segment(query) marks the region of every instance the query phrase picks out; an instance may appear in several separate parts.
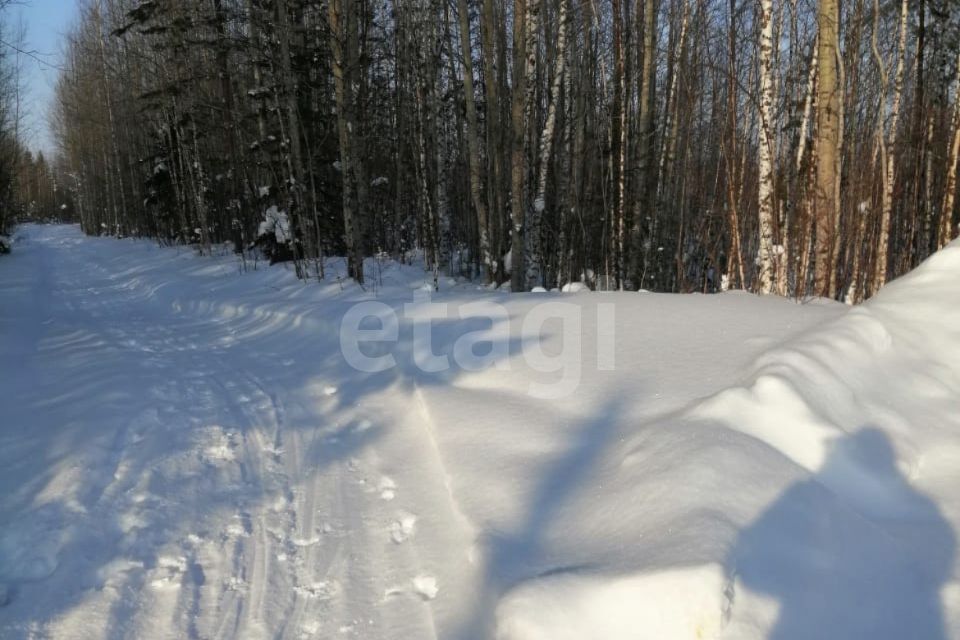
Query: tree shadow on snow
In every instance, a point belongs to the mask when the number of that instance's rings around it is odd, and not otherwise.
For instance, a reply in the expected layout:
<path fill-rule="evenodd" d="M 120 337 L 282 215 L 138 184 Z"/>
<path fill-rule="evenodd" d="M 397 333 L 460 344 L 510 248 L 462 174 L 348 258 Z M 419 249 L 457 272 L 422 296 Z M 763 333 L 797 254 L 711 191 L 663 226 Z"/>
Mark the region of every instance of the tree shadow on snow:
<path fill-rule="evenodd" d="M 934 503 L 913 489 L 897 468 L 894 451 L 884 432 L 867 427 L 836 443 L 822 469 L 814 476 L 791 487 L 738 538 L 730 560 L 738 583 L 750 590 L 776 599 L 779 605 L 778 617 L 768 637 L 772 640 L 796 640 L 831 637 L 852 639 L 901 638 L 946 639 L 939 591 L 952 573 L 955 549 L 955 534 Z"/>
<path fill-rule="evenodd" d="M 559 457 L 543 465 L 541 479 L 532 494 L 522 524 L 513 531 L 491 534 L 484 540 L 483 564 L 476 602 L 453 633 L 446 636 L 460 640 L 479 640 L 492 637 L 497 601 L 509 589 L 524 580 L 561 571 L 569 571 L 579 568 L 563 565 L 550 566 L 547 552 L 549 533 L 554 526 L 554 536 L 565 505 L 570 503 L 591 473 L 595 471 L 602 456 L 617 432 L 618 419 L 622 409 L 619 400 L 611 400 L 593 412 L 574 431 L 573 441 Z"/>
<path fill-rule="evenodd" d="M 84 607 L 91 591 L 114 593 L 102 637 L 127 637 L 140 600 L 127 596 L 146 590 L 175 588 L 180 610 L 190 618 L 186 634 L 200 638 L 200 590 L 208 580 L 203 571 L 204 546 L 211 544 L 228 550 L 255 535 L 255 514 L 273 509 L 278 499 L 292 502 L 327 467 L 346 463 L 386 435 L 392 423 L 379 408 L 378 394 L 395 387 L 408 394 L 414 385 L 447 385 L 464 372 L 455 366 L 436 374 L 423 374 L 413 365 L 414 353 L 405 327 L 397 344 L 372 345 L 368 355 L 391 352 L 399 364 L 388 372 L 366 373 L 347 366 L 340 351 L 338 319 L 351 305 L 342 301 L 285 303 L 266 315 L 256 304 L 233 310 L 172 299 L 151 302 L 159 308 L 144 315 L 143 296 L 155 296 L 132 288 L 110 304 L 79 308 L 44 308 L 38 317 L 52 317 L 23 353 L 39 370 L 19 380 L 12 370 L 0 378 L 0 388 L 17 398 L 5 411 L 3 436 L 10 445 L 0 460 L 10 463 L 0 474 L 5 494 L 0 501 L 0 586 L 10 587 L 10 602 L 0 607 L 0 636 L 26 624 L 46 624 Z M 268 467 L 293 445 L 292 436 L 300 436 L 301 474 L 291 478 L 293 486 L 262 488 L 273 476 Z M 459 334 L 481 328 L 476 322 L 436 321 L 434 353 L 448 353 Z M 522 351 L 522 340 L 506 332 L 491 339 L 511 359 Z M 128 314 L 119 322 L 107 322 L 103 314 Z M 64 486 L 64 477 L 77 479 L 75 486 Z M 259 458 L 246 457 L 246 450 L 262 452 Z M 115 280 L 103 275 L 105 287 Z"/>

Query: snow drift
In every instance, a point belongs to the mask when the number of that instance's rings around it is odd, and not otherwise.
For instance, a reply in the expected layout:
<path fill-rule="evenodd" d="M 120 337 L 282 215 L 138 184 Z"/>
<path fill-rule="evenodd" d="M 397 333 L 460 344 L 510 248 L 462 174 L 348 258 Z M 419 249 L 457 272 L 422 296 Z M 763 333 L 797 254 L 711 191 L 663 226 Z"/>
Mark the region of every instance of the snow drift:
<path fill-rule="evenodd" d="M 499 638 L 514 640 L 558 638 L 949 638 L 960 634 L 960 589 L 955 537 L 960 517 L 960 246 L 955 242 L 910 274 L 888 285 L 870 302 L 760 355 L 745 381 L 675 414 L 638 427 L 607 487 L 630 498 L 619 513 L 649 533 L 631 541 L 632 570 L 603 574 L 590 567 L 519 583 L 497 607 Z"/>

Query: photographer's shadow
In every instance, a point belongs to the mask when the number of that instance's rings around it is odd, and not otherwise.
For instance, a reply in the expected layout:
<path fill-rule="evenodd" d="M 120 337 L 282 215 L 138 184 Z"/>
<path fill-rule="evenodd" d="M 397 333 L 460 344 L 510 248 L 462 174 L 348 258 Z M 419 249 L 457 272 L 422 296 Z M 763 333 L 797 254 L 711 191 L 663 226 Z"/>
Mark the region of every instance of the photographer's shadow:
<path fill-rule="evenodd" d="M 775 598 L 779 604 L 778 618 L 768 637 L 777 640 L 820 638 L 868 639 L 889 638 L 946 639 L 939 591 L 952 573 L 956 535 L 933 501 L 917 492 L 899 472 L 891 443 L 881 431 L 868 427 L 835 443 L 820 473 L 791 487 L 738 538 L 728 565 L 743 588 Z"/>

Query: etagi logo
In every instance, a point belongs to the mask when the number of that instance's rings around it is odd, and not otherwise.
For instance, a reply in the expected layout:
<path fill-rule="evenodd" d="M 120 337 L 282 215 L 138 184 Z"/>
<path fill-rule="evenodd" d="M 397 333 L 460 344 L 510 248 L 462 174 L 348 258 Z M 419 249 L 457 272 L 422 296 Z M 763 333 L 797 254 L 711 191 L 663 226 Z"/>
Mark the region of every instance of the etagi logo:
<path fill-rule="evenodd" d="M 488 299 L 457 304 L 455 316 L 447 303 L 433 301 L 430 292 L 417 291 L 411 303 L 402 304 L 402 319 L 395 308 L 383 302 L 367 301 L 352 306 L 342 319 L 340 329 L 340 348 L 345 361 L 355 370 L 368 373 L 384 372 L 398 366 L 397 357 L 398 347 L 408 347 L 413 365 L 425 374 L 440 374 L 455 368 L 469 373 L 491 369 L 510 372 L 520 355 L 520 361 L 537 375 L 532 376 L 526 393 L 538 399 L 558 399 L 572 394 L 581 382 L 584 359 L 584 305 L 554 300 L 539 302 L 529 307 L 520 319 L 512 318 L 504 306 Z M 599 302 L 596 306 L 596 334 L 586 341 L 596 350 L 595 363 L 598 371 L 613 371 L 615 363 L 615 304 Z M 437 343 L 446 345 L 441 353 L 434 351 Z M 401 341 L 401 320 L 406 334 Z M 407 340 L 407 324 L 410 328 L 409 344 Z"/>

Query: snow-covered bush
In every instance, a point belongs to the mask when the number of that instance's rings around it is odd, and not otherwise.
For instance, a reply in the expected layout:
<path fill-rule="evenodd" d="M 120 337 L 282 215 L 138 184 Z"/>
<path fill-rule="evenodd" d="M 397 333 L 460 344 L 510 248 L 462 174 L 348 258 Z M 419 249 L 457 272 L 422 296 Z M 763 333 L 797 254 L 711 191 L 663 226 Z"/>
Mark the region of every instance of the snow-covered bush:
<path fill-rule="evenodd" d="M 274 235 L 276 243 L 289 243 L 291 239 L 290 234 L 290 226 L 289 219 L 285 211 L 280 211 L 275 205 L 268 208 L 264 214 L 264 220 L 259 224 L 258 237 L 262 237 L 268 235 Z"/>
<path fill-rule="evenodd" d="M 258 228 L 257 239 L 255 243 L 264 253 L 272 264 L 293 260 L 292 240 L 293 242 L 289 218 L 286 212 L 273 205 L 264 212 L 264 217 Z"/>

